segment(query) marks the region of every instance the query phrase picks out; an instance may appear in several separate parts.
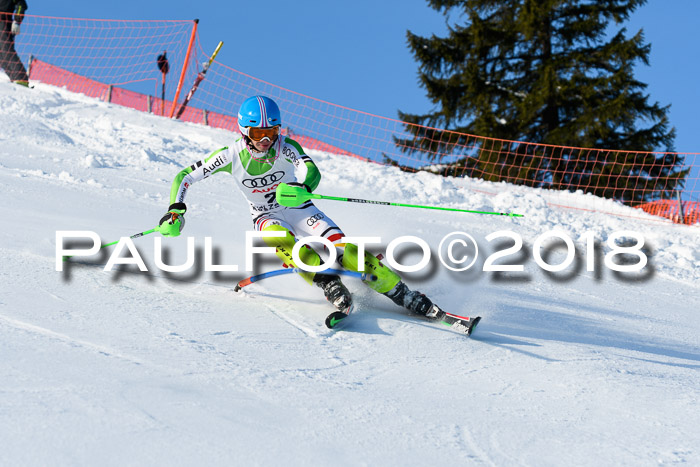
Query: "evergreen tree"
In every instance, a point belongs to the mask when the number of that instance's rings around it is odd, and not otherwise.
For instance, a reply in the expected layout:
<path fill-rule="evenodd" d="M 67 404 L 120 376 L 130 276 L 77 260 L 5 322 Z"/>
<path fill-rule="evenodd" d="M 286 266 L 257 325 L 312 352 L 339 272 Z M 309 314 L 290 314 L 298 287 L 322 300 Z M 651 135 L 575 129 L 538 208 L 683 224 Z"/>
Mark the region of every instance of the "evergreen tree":
<path fill-rule="evenodd" d="M 634 78 L 633 69 L 637 61 L 647 65 L 651 45 L 645 44 L 642 30 L 628 38 L 624 28 L 611 34 L 611 21 L 619 27 L 645 0 L 428 0 L 430 7 L 442 12 L 450 23 L 448 37 L 421 37 L 407 31 L 408 43 L 418 62 L 420 83 L 436 107 L 434 112 L 422 115 L 398 112 L 412 137 L 395 141 L 403 151 L 412 154 L 426 154 L 431 161 L 438 162 L 446 156 L 463 156 L 445 172 L 451 175 L 464 175 L 558 189 L 581 189 L 630 204 L 669 197 L 683 184 L 687 171 L 682 171 L 683 158 L 676 154 L 651 154 L 646 151 L 672 151 L 676 130 L 669 129 L 668 106 L 651 103 L 644 91 L 647 85 Z M 478 140 L 476 154 L 460 155 L 468 141 L 467 133 L 504 141 Z M 607 151 L 583 151 L 575 148 L 601 148 Z"/>

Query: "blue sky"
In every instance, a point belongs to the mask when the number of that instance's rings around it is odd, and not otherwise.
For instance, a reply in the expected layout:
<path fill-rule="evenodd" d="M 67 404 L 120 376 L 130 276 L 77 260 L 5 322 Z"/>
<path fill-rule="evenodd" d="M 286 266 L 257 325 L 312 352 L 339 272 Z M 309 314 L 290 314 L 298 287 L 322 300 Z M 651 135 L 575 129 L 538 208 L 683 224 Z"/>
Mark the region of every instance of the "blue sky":
<path fill-rule="evenodd" d="M 217 59 L 228 66 L 283 87 L 330 102 L 387 117 L 396 118 L 398 109 L 413 113 L 427 112 L 433 107 L 418 84 L 416 64 L 406 45 L 406 29 L 421 35 L 444 35 L 446 29 L 443 16 L 428 7 L 424 0 L 356 0 L 352 2 L 267 0 L 263 2 L 245 2 L 217 0 L 198 2 L 179 0 L 115 1 L 74 0 L 59 2 L 52 0 L 28 0 L 29 14 L 83 18 L 124 19 L 200 19 L 199 33 L 204 50 L 213 50 L 220 39 L 225 43 Z M 649 66 L 638 65 L 635 77 L 649 85 L 650 100 L 672 105 L 670 113 L 671 123 L 677 130 L 675 149 L 680 152 L 700 152 L 700 145 L 694 136 L 700 125 L 698 74 L 700 67 L 697 55 L 700 41 L 694 33 L 700 6 L 697 0 L 650 0 L 637 11 L 626 25 L 630 34 L 641 28 L 652 47 Z"/>

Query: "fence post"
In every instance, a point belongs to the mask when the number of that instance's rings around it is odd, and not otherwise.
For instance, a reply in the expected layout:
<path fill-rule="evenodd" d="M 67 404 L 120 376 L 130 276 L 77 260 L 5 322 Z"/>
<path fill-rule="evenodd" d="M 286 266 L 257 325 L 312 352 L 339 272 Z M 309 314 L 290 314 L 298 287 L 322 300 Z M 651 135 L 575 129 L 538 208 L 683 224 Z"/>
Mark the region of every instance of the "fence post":
<path fill-rule="evenodd" d="M 148 113 L 152 113 L 152 97 L 149 95 L 147 95 L 147 111 Z"/>
<path fill-rule="evenodd" d="M 684 221 L 684 214 L 682 201 L 681 196 L 681 191 L 677 189 L 677 195 L 679 207 L 680 219 L 680 223 L 682 224 L 686 223 Z"/>
<path fill-rule="evenodd" d="M 188 47 L 186 54 L 185 60 L 182 67 L 179 81 L 177 87 L 169 117 L 172 118 L 174 114 L 182 87 L 188 65 L 196 34 L 199 20 L 195 19 Z"/>
<path fill-rule="evenodd" d="M 203 111 L 203 122 L 205 126 L 208 126 L 208 112 L 205 108 Z"/>
<path fill-rule="evenodd" d="M 113 86 L 109 84 L 107 92 L 107 97 L 106 101 L 109 103 L 111 103 L 112 94 Z"/>

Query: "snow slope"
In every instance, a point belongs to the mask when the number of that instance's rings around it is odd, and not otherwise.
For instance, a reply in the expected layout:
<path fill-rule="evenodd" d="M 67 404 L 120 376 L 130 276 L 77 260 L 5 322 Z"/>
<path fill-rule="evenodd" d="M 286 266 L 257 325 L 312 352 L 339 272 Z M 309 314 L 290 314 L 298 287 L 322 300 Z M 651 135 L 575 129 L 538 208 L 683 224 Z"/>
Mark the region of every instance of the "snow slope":
<path fill-rule="evenodd" d="M 103 272 L 105 254 L 55 272 L 55 231 L 92 229 L 107 242 L 154 227 L 167 207 L 170 182 L 179 169 L 231 141 L 231 133 L 151 116 L 40 85 L 31 90 L 0 82 L 0 184 L 3 210 L 0 248 L 0 465 L 613 465 L 700 464 L 700 323 L 700 231 L 696 228 L 547 207 L 548 192 L 478 181 L 446 179 L 425 173 L 415 175 L 330 154 L 310 153 L 325 176 L 318 191 L 324 194 L 481 210 L 511 211 L 526 214 L 522 219 L 321 201 L 317 204 L 351 235 L 382 236 L 382 247 L 403 234 L 422 237 L 436 254 L 441 239 L 455 230 L 471 233 L 480 247 L 479 261 L 469 272 L 451 272 L 435 260 L 425 272 L 406 274 L 408 284 L 423 291 L 447 310 L 485 318 L 472 339 L 409 315 L 352 279 L 345 280 L 356 298 L 357 312 L 345 331 L 329 332 L 322 323 L 330 309 L 320 292 L 293 275 L 261 281 L 236 294 L 231 286 L 247 273 L 212 273 L 201 270 L 169 276 L 153 266 L 153 235 L 134 240 L 150 271 L 144 274 L 131 265 L 123 271 Z M 244 234 L 252 227 L 246 208 L 229 177 L 216 175 L 189 190 L 186 235 L 195 236 L 200 256 L 204 237 L 212 236 L 220 263 L 244 265 Z M 613 274 L 598 257 L 595 272 L 587 272 L 579 237 L 589 230 L 604 246 L 609 236 L 624 229 L 642 234 L 651 263 L 639 274 Z M 567 233 L 579 246 L 577 265 L 555 274 L 545 273 L 532 259 L 535 238 L 552 229 Z M 510 230 L 524 238 L 525 249 L 505 260 L 526 265 L 522 273 L 481 272 L 486 256 L 504 247 L 485 240 L 489 233 Z M 184 262 L 186 238 L 162 239 L 172 265 Z M 610 202 L 572 193 L 569 198 L 583 207 Z M 399 253 L 406 265 L 418 262 L 417 250 L 408 248 Z M 550 263 L 560 262 L 564 249 L 551 250 Z M 260 269 L 275 269 L 278 264 L 269 258 Z"/>

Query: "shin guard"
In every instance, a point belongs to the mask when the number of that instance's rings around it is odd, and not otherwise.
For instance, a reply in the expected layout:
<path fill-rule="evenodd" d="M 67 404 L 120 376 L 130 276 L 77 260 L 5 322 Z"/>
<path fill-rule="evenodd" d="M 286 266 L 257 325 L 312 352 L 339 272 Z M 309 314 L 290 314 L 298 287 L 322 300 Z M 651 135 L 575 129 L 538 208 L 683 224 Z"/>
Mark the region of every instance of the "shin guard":
<path fill-rule="evenodd" d="M 288 228 L 278 225 L 271 225 L 264 228 L 263 231 L 278 231 L 285 232 L 285 236 L 281 237 L 263 237 L 265 243 L 269 246 L 275 247 L 276 251 L 276 255 L 280 258 L 286 267 L 298 268 L 298 266 L 293 259 L 292 253 L 296 240 Z M 311 266 L 317 266 L 321 264 L 321 258 L 313 249 L 306 245 L 300 249 L 299 255 L 304 264 Z M 299 272 L 300 276 L 311 285 L 316 272 L 305 272 Z"/>
<path fill-rule="evenodd" d="M 386 266 L 377 258 L 369 253 L 365 252 L 363 263 L 364 263 L 364 272 L 371 273 L 377 277 L 377 281 L 365 281 L 365 284 L 374 290 L 382 294 L 390 291 L 399 283 L 401 279 L 399 275 Z M 354 271 L 359 272 L 358 261 L 358 247 L 353 244 L 346 244 L 342 258 L 342 264 L 344 268 Z"/>

